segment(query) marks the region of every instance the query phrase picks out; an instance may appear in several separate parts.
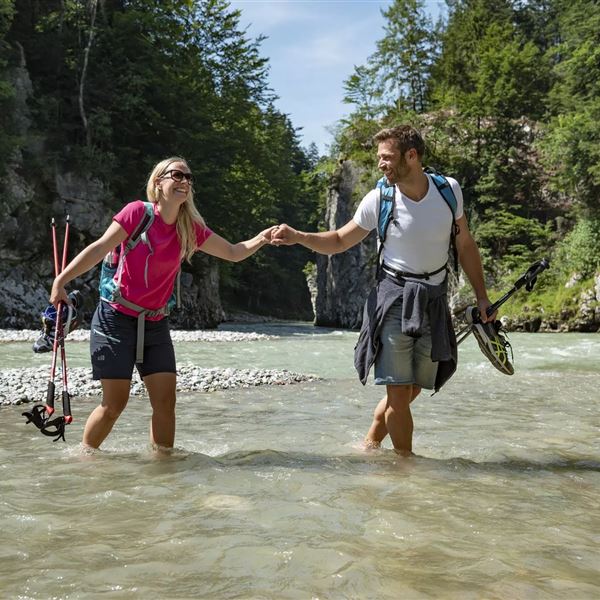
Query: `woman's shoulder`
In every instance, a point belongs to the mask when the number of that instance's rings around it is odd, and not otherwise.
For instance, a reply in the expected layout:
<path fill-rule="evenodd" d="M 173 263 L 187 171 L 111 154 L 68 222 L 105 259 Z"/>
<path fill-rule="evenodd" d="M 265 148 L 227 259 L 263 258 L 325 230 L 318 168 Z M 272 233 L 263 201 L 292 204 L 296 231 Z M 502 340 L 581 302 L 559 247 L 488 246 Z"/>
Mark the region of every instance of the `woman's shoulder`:
<path fill-rule="evenodd" d="M 129 213 L 133 215 L 143 215 L 146 210 L 146 203 L 139 199 L 128 202 L 124 205 L 120 212 L 123 213 Z"/>
<path fill-rule="evenodd" d="M 146 211 L 145 203 L 141 200 L 136 200 L 126 204 L 113 218 L 113 220 L 120 224 L 130 235 L 134 229 L 143 217 Z"/>

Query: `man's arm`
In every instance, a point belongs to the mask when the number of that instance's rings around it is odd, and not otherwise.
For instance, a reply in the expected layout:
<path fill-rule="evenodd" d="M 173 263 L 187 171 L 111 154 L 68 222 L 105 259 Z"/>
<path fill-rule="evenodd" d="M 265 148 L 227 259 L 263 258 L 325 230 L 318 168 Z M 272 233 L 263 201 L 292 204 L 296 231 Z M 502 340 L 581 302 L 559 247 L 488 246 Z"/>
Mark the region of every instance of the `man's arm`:
<path fill-rule="evenodd" d="M 359 243 L 368 235 L 369 231 L 361 227 L 352 220 L 338 230 L 318 233 L 311 233 L 299 231 L 285 224 L 280 225 L 274 230 L 271 241 L 274 246 L 300 244 L 316 252 L 323 254 L 330 255 L 343 252 Z"/>
<path fill-rule="evenodd" d="M 483 322 L 495 320 L 496 312 L 488 317 L 485 311 L 491 304 L 488 297 L 484 278 L 482 264 L 480 254 L 477 245 L 470 232 L 468 226 L 465 216 L 463 214 L 456 222 L 459 227 L 459 232 L 456 237 L 456 244 L 459 261 L 474 291 L 476 296 L 481 318 Z"/>

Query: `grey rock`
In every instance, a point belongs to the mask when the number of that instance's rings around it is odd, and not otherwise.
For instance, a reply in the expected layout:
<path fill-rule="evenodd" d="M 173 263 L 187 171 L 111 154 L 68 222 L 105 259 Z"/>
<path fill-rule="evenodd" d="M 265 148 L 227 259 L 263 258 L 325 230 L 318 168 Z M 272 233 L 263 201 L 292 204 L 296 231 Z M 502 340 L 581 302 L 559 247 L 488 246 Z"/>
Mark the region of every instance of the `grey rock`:
<path fill-rule="evenodd" d="M 315 325 L 356 329 L 360 327 L 364 302 L 370 288 L 374 284 L 375 268 L 374 257 L 376 242 L 372 234 L 365 241 L 343 253 L 330 256 L 317 254 L 316 296 L 314 301 Z M 334 175 L 329 189 L 325 217 L 325 225 L 328 230 L 338 229 L 352 218 L 356 205 L 355 193 L 360 177 L 360 172 L 350 160 L 343 160 Z"/>

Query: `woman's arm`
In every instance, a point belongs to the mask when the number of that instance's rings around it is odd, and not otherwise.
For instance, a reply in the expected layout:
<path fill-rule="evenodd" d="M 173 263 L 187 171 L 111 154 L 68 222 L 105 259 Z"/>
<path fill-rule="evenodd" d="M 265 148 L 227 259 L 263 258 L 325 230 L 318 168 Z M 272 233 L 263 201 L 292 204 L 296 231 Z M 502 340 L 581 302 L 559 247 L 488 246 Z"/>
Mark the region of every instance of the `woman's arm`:
<path fill-rule="evenodd" d="M 72 280 L 84 273 L 88 271 L 102 260 L 106 254 L 126 239 L 128 235 L 124 228 L 114 220 L 101 237 L 89 245 L 76 256 L 54 280 L 50 296 L 50 302 L 56 306 L 61 301 L 68 302 L 68 297 L 64 286 Z"/>
<path fill-rule="evenodd" d="M 232 244 L 220 236 L 213 232 L 200 247 L 201 251 L 216 257 L 233 262 L 238 262 L 247 258 L 253 254 L 263 246 L 270 243 L 274 227 L 266 229 L 253 238 L 248 240 Z"/>

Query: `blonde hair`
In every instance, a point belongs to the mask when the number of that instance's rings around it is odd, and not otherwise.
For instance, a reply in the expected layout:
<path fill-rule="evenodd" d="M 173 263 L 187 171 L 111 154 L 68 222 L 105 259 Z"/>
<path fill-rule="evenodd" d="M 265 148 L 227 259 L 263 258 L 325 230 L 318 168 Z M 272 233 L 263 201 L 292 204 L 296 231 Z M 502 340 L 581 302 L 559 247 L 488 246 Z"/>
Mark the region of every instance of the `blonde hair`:
<path fill-rule="evenodd" d="M 176 222 L 176 228 L 181 248 L 180 259 L 189 261 L 197 249 L 196 242 L 195 223 L 199 224 L 205 228 L 205 222 L 194 204 L 194 195 L 192 186 L 190 186 L 189 192 L 185 202 L 180 207 Z M 163 160 L 156 164 L 151 173 L 147 182 L 146 191 L 147 197 L 150 202 L 157 204 L 162 193 L 156 181 L 161 178 L 168 170 L 169 166 L 179 162 L 184 164 L 189 170 L 189 166 L 186 160 L 181 157 L 174 156 Z"/>

